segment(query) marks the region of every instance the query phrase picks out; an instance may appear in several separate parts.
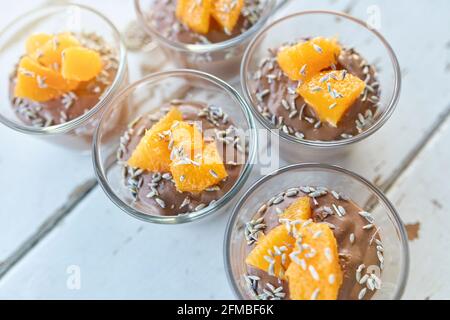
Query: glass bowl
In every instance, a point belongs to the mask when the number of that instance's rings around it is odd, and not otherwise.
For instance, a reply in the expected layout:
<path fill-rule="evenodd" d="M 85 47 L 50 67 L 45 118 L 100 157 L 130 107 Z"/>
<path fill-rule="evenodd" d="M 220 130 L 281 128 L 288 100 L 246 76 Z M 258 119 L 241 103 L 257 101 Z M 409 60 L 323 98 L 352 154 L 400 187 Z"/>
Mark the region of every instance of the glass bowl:
<path fill-rule="evenodd" d="M 237 298 L 242 299 L 255 299 L 254 295 L 250 291 L 243 276 L 246 272 L 245 257 L 246 241 L 244 235 L 245 223 L 253 219 L 261 205 L 282 191 L 300 185 L 323 186 L 346 195 L 362 209 L 372 213 L 376 225 L 380 228 L 379 235 L 383 242 L 384 250 L 384 268 L 381 274 L 383 285 L 375 294 L 372 299 L 400 299 L 405 288 L 409 267 L 409 252 L 405 228 L 396 210 L 384 194 L 368 181 L 353 172 L 335 166 L 320 164 L 305 163 L 288 166 L 276 171 L 271 175 L 266 176 L 258 181 L 248 190 L 235 207 L 228 224 L 225 237 L 224 252 L 225 267 L 229 282 Z"/>
<path fill-rule="evenodd" d="M 256 152 L 257 137 L 252 116 L 249 108 L 238 92 L 225 82 L 211 75 L 199 71 L 183 69 L 152 74 L 132 84 L 117 95 L 105 110 L 95 133 L 93 147 L 93 161 L 96 174 L 100 184 L 109 198 L 121 209 L 132 216 L 147 222 L 163 224 L 176 224 L 190 222 L 212 214 L 228 204 L 245 183 L 251 170 Z M 203 102 L 219 106 L 229 115 L 230 120 L 245 132 L 245 138 L 248 142 L 246 157 L 242 166 L 239 177 L 231 189 L 214 203 L 198 211 L 175 216 L 163 216 L 155 214 L 149 206 L 136 204 L 128 189 L 123 183 L 121 166 L 117 161 L 116 155 L 122 134 L 129 129 L 129 125 L 135 119 L 143 115 L 158 111 L 162 104 L 181 99 Z M 110 120 L 116 118 L 118 114 L 123 114 L 124 108 L 128 117 L 123 117 L 111 129 Z"/>
<path fill-rule="evenodd" d="M 333 155 L 349 151 L 354 144 L 367 138 L 381 128 L 392 115 L 399 98 L 401 83 L 400 68 L 396 56 L 391 47 L 381 34 L 376 30 L 370 28 L 362 21 L 343 13 L 327 11 L 304 11 L 287 16 L 272 23 L 263 29 L 252 41 L 245 52 L 241 67 L 241 82 L 244 97 L 251 107 L 252 111 L 260 124 L 272 132 L 274 139 L 279 139 L 283 157 L 288 161 L 297 162 L 301 160 L 317 161 L 318 157 L 328 158 Z M 332 38 L 338 36 L 339 41 L 347 47 L 353 47 L 371 64 L 376 65 L 381 94 L 378 110 L 372 125 L 367 127 L 362 133 L 346 139 L 333 141 L 315 141 L 299 139 L 276 128 L 257 110 L 258 101 L 252 89 L 252 78 L 257 70 L 261 60 L 267 56 L 268 49 L 275 49 L 286 43 L 307 37 L 320 36 Z"/>
<path fill-rule="evenodd" d="M 139 21 L 146 32 L 165 53 L 168 59 L 173 62 L 179 67 L 200 70 L 228 80 L 232 79 L 238 75 L 241 60 L 246 47 L 254 35 L 264 26 L 268 19 L 278 11 L 288 0 L 266 0 L 267 4 L 264 7 L 261 17 L 249 30 L 235 37 L 225 41 L 217 43 L 205 44 L 188 44 L 171 40 L 162 34 L 161 31 L 154 27 L 151 20 L 151 10 L 154 0 L 135 0 L 135 10 Z"/>
<path fill-rule="evenodd" d="M 116 92 L 128 83 L 128 74 L 126 54 L 126 48 L 122 42 L 120 34 L 112 22 L 101 13 L 86 6 L 73 4 L 60 4 L 42 7 L 31 11 L 19 17 L 0 32 L 0 63 L 12 72 L 19 59 L 25 53 L 25 45 L 27 37 L 36 32 L 56 33 L 65 32 L 79 33 L 84 32 L 93 32 L 101 37 L 117 52 L 118 68 L 117 73 L 109 88 L 105 91 L 100 100 L 91 110 L 77 118 L 62 124 L 45 127 L 35 127 L 24 124 L 16 115 L 11 105 L 8 88 L 10 80 L 9 73 L 5 72 L 0 80 L 1 87 L 5 89 L 1 92 L 0 122 L 14 130 L 26 134 L 34 135 L 44 138 L 48 141 L 57 143 L 66 148 L 80 150 L 89 150 L 91 146 L 93 133 L 98 122 L 100 111 L 108 105 Z"/>

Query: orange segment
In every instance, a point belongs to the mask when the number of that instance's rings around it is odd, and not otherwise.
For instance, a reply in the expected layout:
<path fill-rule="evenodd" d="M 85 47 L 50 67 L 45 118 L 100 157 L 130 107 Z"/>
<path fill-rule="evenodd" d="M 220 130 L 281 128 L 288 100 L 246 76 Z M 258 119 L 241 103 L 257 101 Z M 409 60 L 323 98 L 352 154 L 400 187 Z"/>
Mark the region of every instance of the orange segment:
<path fill-rule="evenodd" d="M 347 111 L 361 95 L 365 88 L 365 82 L 353 75 L 342 70 L 338 71 L 322 72 L 312 77 L 310 80 L 299 87 L 298 92 L 314 110 L 316 114 L 322 122 L 327 122 L 336 127 L 338 123 Z"/>
<path fill-rule="evenodd" d="M 152 126 L 151 130 L 157 133 L 163 132 L 171 129 L 175 121 L 182 121 L 183 116 L 180 110 L 174 107 L 171 107 L 168 113 L 155 124 Z"/>
<path fill-rule="evenodd" d="M 60 92 L 59 91 L 49 87 L 47 88 L 43 88 L 39 87 L 38 83 L 35 77 L 28 73 L 19 71 L 17 77 L 17 82 L 14 91 L 14 96 L 20 98 L 29 99 L 33 101 L 40 102 L 45 102 L 60 96 Z"/>
<path fill-rule="evenodd" d="M 79 86 L 77 81 L 68 81 L 63 78 L 59 73 L 49 68 L 43 66 L 38 63 L 29 57 L 25 56 L 20 60 L 18 72 L 27 74 L 32 75 L 41 88 L 44 89 L 47 87 L 67 92 L 75 89 Z"/>
<path fill-rule="evenodd" d="M 277 59 L 279 66 L 291 80 L 305 80 L 309 78 L 324 69 L 329 68 L 332 64 L 336 64 L 341 48 L 335 39 L 329 39 L 321 37 L 318 37 L 308 41 L 299 43 L 293 46 L 283 48 L 278 52 Z"/>
<path fill-rule="evenodd" d="M 66 48 L 76 47 L 80 46 L 79 40 L 69 33 L 63 33 L 57 35 L 51 36 L 50 40 L 48 41 L 42 46 L 36 49 L 33 54 L 30 54 L 31 57 L 40 63 L 47 67 L 51 68 L 56 71 L 59 71 L 61 66 L 62 60 L 62 53 Z"/>
<path fill-rule="evenodd" d="M 301 197 L 298 199 L 293 203 L 281 214 L 279 216 L 280 219 L 287 219 L 291 221 L 298 220 L 307 220 L 311 218 L 311 211 L 310 198 L 305 196 L 306 197 Z"/>
<path fill-rule="evenodd" d="M 289 284 L 290 297 L 294 300 L 309 300 L 313 299 L 326 300 L 337 300 L 339 289 L 343 280 L 343 274 L 339 262 L 337 243 L 333 233 L 329 227 L 324 224 L 310 223 L 309 225 L 298 228 L 298 232 L 301 236 L 301 251 L 298 242 L 291 256 L 291 262 L 285 274 Z"/>
<path fill-rule="evenodd" d="M 177 109 L 173 107 L 165 117 L 164 117 L 149 130 L 141 140 L 128 161 L 128 165 L 132 167 L 147 170 L 151 172 L 169 172 L 170 168 L 170 151 L 168 147 L 168 138 L 159 135 L 169 130 L 175 121 L 182 121 L 182 113 Z"/>
<path fill-rule="evenodd" d="M 203 34 L 207 34 L 209 32 L 210 22 L 210 18 L 212 6 L 212 0 L 178 0 L 176 11 L 176 15 L 178 19 L 192 30 L 199 33 Z"/>
<path fill-rule="evenodd" d="M 27 38 L 26 43 L 26 51 L 28 55 L 32 56 L 36 51 L 37 50 L 43 47 L 47 42 L 51 40 L 53 36 L 49 34 L 43 33 L 38 33 L 40 34 L 35 34 Z"/>
<path fill-rule="evenodd" d="M 201 159 L 191 159 L 187 157 L 174 159 L 170 167 L 172 175 L 174 178 L 176 187 L 178 191 L 182 192 L 199 193 L 210 187 L 215 186 L 227 177 L 228 175 L 215 143 L 214 142 L 206 145 L 203 151 L 203 155 Z"/>
<path fill-rule="evenodd" d="M 70 91 L 76 89 L 78 86 L 78 82 L 70 81 L 65 80 L 60 74 L 49 68 L 43 66 L 27 56 L 25 56 L 20 60 L 17 74 L 17 82 L 14 94 L 17 97 L 30 99 L 37 102 L 44 102 L 60 96 L 64 92 Z"/>
<path fill-rule="evenodd" d="M 211 13 L 213 18 L 228 32 L 232 32 L 237 23 L 241 13 L 241 11 L 244 5 L 244 0 L 216 0 L 213 4 L 212 12 Z"/>
<path fill-rule="evenodd" d="M 94 78 L 102 71 L 103 65 L 100 54 L 96 51 L 81 47 L 73 47 L 65 49 L 62 53 L 63 57 L 62 62 L 62 67 L 61 71 L 64 78 L 67 79 L 77 81 L 88 81 Z"/>
<path fill-rule="evenodd" d="M 202 156 L 203 143 L 203 139 L 202 134 L 195 125 L 192 125 L 186 122 L 174 122 L 171 128 L 172 132 L 172 138 L 174 147 L 182 150 L 183 154 L 191 159 L 195 159 Z"/>
<path fill-rule="evenodd" d="M 295 238 L 290 235 L 287 229 L 284 225 L 279 225 L 263 237 L 260 237 L 257 244 L 247 257 L 245 262 L 249 265 L 266 272 L 271 275 L 284 279 L 285 279 L 284 274 L 290 263 L 289 254 L 290 254 L 295 243 Z M 281 251 L 281 255 L 279 254 L 279 250 Z M 273 263 L 269 262 L 273 260 Z"/>
<path fill-rule="evenodd" d="M 128 161 L 128 165 L 132 167 L 146 170 L 150 172 L 169 172 L 170 168 L 169 166 L 170 160 L 170 152 L 168 149 L 168 139 L 160 137 L 151 130 L 149 130 L 141 140 L 137 147 Z"/>

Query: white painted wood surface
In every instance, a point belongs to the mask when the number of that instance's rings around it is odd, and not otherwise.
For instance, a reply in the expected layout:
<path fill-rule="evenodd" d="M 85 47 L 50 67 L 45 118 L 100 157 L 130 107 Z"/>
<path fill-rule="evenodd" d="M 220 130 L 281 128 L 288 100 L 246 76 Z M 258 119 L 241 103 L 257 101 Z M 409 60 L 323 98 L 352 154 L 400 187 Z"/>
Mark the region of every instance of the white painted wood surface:
<path fill-rule="evenodd" d="M 0 127 L 0 142 L 4 151 L 0 156 L 0 171 L 1 183 L 0 236 L 0 270 L 8 271 L 0 280 L 0 298 L 138 298 L 186 298 L 233 298 L 226 279 L 222 256 L 222 241 L 228 214 L 213 217 L 188 225 L 170 227 L 152 225 L 133 220 L 116 208 L 93 183 L 90 158 L 64 152 L 35 139 L 17 134 Z M 377 4 L 381 14 L 381 30 L 396 51 L 403 71 L 403 89 L 398 109 L 385 128 L 363 143 L 346 159 L 331 159 L 327 162 L 342 165 L 363 175 L 378 184 L 396 204 L 401 215 L 407 223 L 421 222 L 419 238 L 411 243 L 412 264 L 410 277 L 405 298 L 450 298 L 450 278 L 442 276 L 450 266 L 450 261 L 445 253 L 449 242 L 446 230 L 450 220 L 446 215 L 450 173 L 447 168 L 450 161 L 449 144 L 446 139 L 450 138 L 448 117 L 450 104 L 450 30 L 443 24 L 450 19 L 450 2 L 445 0 L 429 2 L 424 0 L 372 1 L 331 1 L 295 0 L 283 13 L 307 9 L 324 9 L 345 11 L 367 20 L 367 8 Z M 123 30 L 134 14 L 131 0 L 96 1 L 80 1 L 100 9 Z M 68 269 L 72 266 L 79 266 L 81 273 L 81 290 L 71 290 L 67 287 Z M 130 60 L 133 80 L 140 76 L 141 64 L 151 60 L 142 55 L 132 54 Z M 20 11 L 25 1 L 19 0 L 8 13 L 9 18 Z M 68 204 L 67 200 L 80 184 L 85 187 Z M 54 218 L 64 218 L 54 229 Z M 28 195 L 27 201 L 18 200 L 24 192 Z M 430 272 L 438 266 L 441 272 Z"/>
<path fill-rule="evenodd" d="M 450 257 L 448 253 L 450 249 L 450 235 L 448 231 L 450 227 L 449 208 L 450 183 L 448 169 L 450 162 L 450 149 L 449 145 L 450 133 L 450 118 L 448 115 L 446 122 L 436 133 L 416 159 L 402 175 L 388 195 L 399 209 L 406 224 L 419 224 L 418 239 L 410 241 L 411 261 L 411 268 L 405 298 L 410 299 L 450 299 L 450 280 L 447 275 L 450 264 Z"/>

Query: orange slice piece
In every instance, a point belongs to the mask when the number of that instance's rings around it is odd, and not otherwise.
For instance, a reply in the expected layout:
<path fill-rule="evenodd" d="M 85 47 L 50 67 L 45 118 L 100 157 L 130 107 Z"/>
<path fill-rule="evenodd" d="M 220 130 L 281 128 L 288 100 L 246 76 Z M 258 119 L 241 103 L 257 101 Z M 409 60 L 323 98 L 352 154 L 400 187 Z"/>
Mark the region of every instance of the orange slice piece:
<path fill-rule="evenodd" d="M 182 114 L 177 108 L 172 108 L 166 116 L 161 119 L 147 131 L 145 135 L 141 140 L 128 161 L 128 165 L 134 168 L 138 168 L 152 172 L 169 172 L 170 168 L 170 151 L 168 147 L 169 142 L 169 138 L 159 134 L 169 130 L 175 121 L 182 121 Z"/>
<path fill-rule="evenodd" d="M 336 64 L 341 48 L 335 39 L 329 39 L 321 37 L 317 37 L 308 41 L 299 43 L 289 47 L 284 47 L 278 52 L 277 59 L 278 63 L 285 74 L 292 80 L 300 80 L 304 81 L 322 70 L 328 68 L 333 64 Z"/>
<path fill-rule="evenodd" d="M 213 18 L 228 32 L 232 32 L 237 23 L 244 5 L 244 0 L 216 0 L 213 4 L 212 12 L 211 13 Z"/>
<path fill-rule="evenodd" d="M 260 237 L 257 244 L 246 258 L 245 262 L 249 265 L 266 272 L 281 279 L 286 279 L 284 274 L 290 263 L 289 254 L 290 254 L 295 243 L 295 238 L 290 235 L 285 225 L 279 225 L 273 229 L 263 237 Z"/>
<path fill-rule="evenodd" d="M 163 132 L 171 129 L 174 123 L 178 121 L 178 122 L 182 121 L 183 117 L 183 116 L 180 110 L 174 107 L 171 107 L 168 113 L 156 123 L 152 126 L 151 130 L 157 133 Z"/>
<path fill-rule="evenodd" d="M 43 102 L 48 101 L 59 96 L 64 92 L 67 92 L 76 89 L 78 86 L 78 82 L 70 81 L 65 80 L 59 73 L 49 68 L 42 66 L 34 60 L 27 56 L 25 56 L 20 60 L 17 74 L 17 81 L 14 94 L 16 97 L 25 98 L 38 102 Z"/>
<path fill-rule="evenodd" d="M 94 78 L 102 71 L 103 65 L 100 54 L 96 51 L 81 47 L 73 47 L 65 49 L 62 53 L 63 57 L 62 62 L 62 67 L 61 71 L 64 78 L 69 80 L 80 81 L 88 81 Z"/>
<path fill-rule="evenodd" d="M 190 159 L 196 159 L 201 160 L 200 157 L 202 156 L 203 144 L 203 139 L 202 134 L 196 126 L 185 122 L 174 122 L 171 128 L 172 132 L 172 138 L 174 147 L 182 151 L 184 156 L 188 157 Z"/>
<path fill-rule="evenodd" d="M 279 216 L 280 219 L 287 219 L 291 221 L 298 220 L 307 220 L 311 218 L 311 211 L 310 198 L 306 196 L 305 197 L 301 197 L 294 202 L 281 214 Z"/>
<path fill-rule="evenodd" d="M 151 130 L 149 130 L 141 140 L 137 147 L 128 161 L 128 165 L 134 168 L 138 168 L 152 172 L 170 172 L 169 162 L 170 164 L 170 152 L 168 149 L 168 139 L 160 137 Z"/>
<path fill-rule="evenodd" d="M 339 262 L 337 243 L 333 233 L 329 227 L 324 224 L 310 223 L 309 225 L 298 228 L 298 232 L 301 236 L 301 251 L 298 243 L 290 256 L 291 262 L 286 272 L 286 277 L 289 284 L 290 297 L 294 300 L 336 300 L 343 280 L 343 274 Z"/>
<path fill-rule="evenodd" d="M 14 96 L 18 98 L 29 99 L 36 102 L 45 102 L 56 98 L 61 95 L 60 91 L 49 87 L 43 88 L 39 85 L 34 74 L 22 70 L 17 73 L 17 80 L 14 91 Z"/>
<path fill-rule="evenodd" d="M 76 47 L 80 46 L 80 44 L 76 37 L 75 37 L 69 33 L 64 33 L 56 35 L 52 35 L 49 41 L 47 41 L 44 45 L 40 47 L 35 49 L 33 53 L 28 53 L 30 56 L 41 64 L 56 71 L 60 71 L 62 60 L 62 53 L 66 48 Z M 42 40 L 44 37 L 42 35 Z"/>
<path fill-rule="evenodd" d="M 322 122 L 327 122 L 336 128 L 341 119 L 347 111 L 361 95 L 365 88 L 365 82 L 353 75 L 343 70 L 337 71 L 322 72 L 312 77 L 310 80 L 299 87 L 298 92 L 314 110 L 316 114 Z"/>
<path fill-rule="evenodd" d="M 210 187 L 217 185 L 228 176 L 227 172 L 224 165 L 215 143 L 214 142 L 206 145 L 203 151 L 203 155 L 201 159 L 196 159 L 192 160 L 187 157 L 174 159 L 170 167 L 172 175 L 174 179 L 177 190 L 181 192 L 199 193 Z"/>
<path fill-rule="evenodd" d="M 206 34 L 209 32 L 210 24 L 210 18 L 212 6 L 212 0 L 178 0 L 177 4 L 176 13 L 178 20 L 182 22 L 192 30 L 198 33 L 202 34 Z"/>
<path fill-rule="evenodd" d="M 77 88 L 79 83 L 76 81 L 69 81 L 63 78 L 61 74 L 57 72 L 38 63 L 34 60 L 29 57 L 25 56 L 20 60 L 18 72 L 30 75 L 32 75 L 38 84 L 40 88 L 44 89 L 48 87 L 66 92 L 73 90 Z"/>
<path fill-rule="evenodd" d="M 48 42 L 52 39 L 53 36 L 49 34 L 43 33 L 38 33 L 40 34 L 35 34 L 27 38 L 26 43 L 26 50 L 27 54 L 31 56 L 34 55 L 37 50 L 41 48 Z"/>

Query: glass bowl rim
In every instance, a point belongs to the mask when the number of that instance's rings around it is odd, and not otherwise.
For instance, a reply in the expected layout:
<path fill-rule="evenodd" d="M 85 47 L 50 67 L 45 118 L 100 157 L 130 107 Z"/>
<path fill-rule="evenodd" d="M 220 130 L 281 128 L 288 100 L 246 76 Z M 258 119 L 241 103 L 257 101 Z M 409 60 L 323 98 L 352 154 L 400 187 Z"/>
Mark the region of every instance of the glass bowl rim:
<path fill-rule="evenodd" d="M 255 190 L 265 183 L 269 181 L 274 177 L 292 170 L 301 170 L 306 169 L 325 170 L 344 175 L 353 179 L 361 183 L 371 190 L 372 193 L 376 195 L 387 208 L 392 215 L 395 225 L 399 230 L 400 245 L 402 248 L 402 256 L 403 260 L 400 278 L 394 295 L 392 300 L 400 300 L 404 292 L 406 285 L 409 272 L 410 257 L 409 248 L 406 230 L 398 212 L 385 194 L 369 181 L 356 173 L 338 166 L 320 163 L 312 163 L 303 163 L 288 165 L 284 167 L 280 168 L 256 181 L 245 193 L 239 200 L 233 209 L 226 228 L 225 232 L 223 252 L 224 256 L 224 263 L 228 282 L 234 294 L 239 300 L 243 300 L 239 287 L 233 277 L 231 263 L 232 258 L 230 256 L 231 252 L 230 248 L 231 238 L 233 231 L 233 227 L 245 202 L 252 194 Z"/>
<path fill-rule="evenodd" d="M 201 71 L 189 69 L 175 69 L 150 74 L 131 84 L 125 88 L 115 96 L 103 114 L 94 134 L 92 148 L 92 159 L 95 173 L 100 185 L 106 194 L 114 204 L 127 214 L 142 221 L 159 224 L 166 224 L 171 225 L 192 222 L 204 217 L 212 215 L 225 205 L 236 196 L 247 180 L 248 177 L 251 172 L 256 154 L 257 142 L 258 138 L 256 132 L 254 119 L 247 104 L 236 89 L 223 80 L 210 74 Z M 108 181 L 104 167 L 101 161 L 99 142 L 100 136 L 100 127 L 106 116 L 107 111 L 125 98 L 138 87 L 147 83 L 155 83 L 161 80 L 173 77 L 186 75 L 195 77 L 212 83 L 228 94 L 238 102 L 245 118 L 250 132 L 248 152 L 248 156 L 238 179 L 230 190 L 213 204 L 201 210 L 182 215 L 174 216 L 162 216 L 145 214 L 133 208 L 123 201 L 112 189 Z"/>
<path fill-rule="evenodd" d="M 368 27 L 368 24 L 357 18 L 342 12 L 327 10 L 304 10 L 288 15 L 274 21 L 265 27 L 255 36 L 247 47 L 242 60 L 240 75 L 241 88 L 245 99 L 251 107 L 251 111 L 261 124 L 268 130 L 274 134 L 279 136 L 285 141 L 316 148 L 324 149 L 345 146 L 361 141 L 370 136 L 380 129 L 388 120 L 394 112 L 400 97 L 402 79 L 401 78 L 401 72 L 399 62 L 393 49 L 386 39 L 375 29 Z M 306 15 L 329 15 L 344 19 L 357 24 L 373 34 L 379 40 L 386 50 L 390 59 L 392 65 L 394 76 L 394 83 L 392 96 L 390 98 L 386 109 L 372 126 L 365 131 L 348 139 L 329 141 L 319 141 L 299 139 L 282 131 L 272 127 L 268 122 L 256 109 L 252 102 L 250 89 L 247 79 L 248 67 L 254 52 L 260 39 L 268 33 L 274 27 L 292 18 L 302 17 Z"/>
<path fill-rule="evenodd" d="M 106 23 L 114 34 L 119 40 L 119 49 L 118 60 L 119 64 L 116 76 L 108 89 L 103 93 L 102 98 L 97 104 L 86 113 L 81 116 L 64 123 L 43 128 L 35 127 L 19 123 L 8 119 L 0 113 L 0 122 L 12 129 L 22 133 L 36 135 L 54 135 L 67 133 L 81 126 L 98 113 L 110 102 L 114 94 L 120 87 L 127 73 L 127 50 L 120 32 L 111 20 L 99 11 L 88 6 L 80 4 L 69 3 L 65 4 L 53 4 L 47 5 L 33 9 L 17 17 L 4 28 L 0 32 L 0 38 L 23 20 L 31 17 L 37 14 L 45 12 L 49 10 L 60 10 L 73 7 L 92 13 Z"/>
<path fill-rule="evenodd" d="M 268 0 L 272 2 L 272 10 L 270 10 L 266 16 L 262 17 L 249 29 L 237 36 L 222 42 L 207 44 L 188 44 L 174 41 L 164 37 L 146 22 L 144 11 L 142 9 L 140 0 L 134 0 L 134 6 L 139 21 L 148 35 L 156 38 L 172 49 L 179 51 L 197 53 L 197 54 L 214 52 L 231 48 L 244 42 L 258 32 L 278 9 L 282 5 L 289 0 L 283 0 L 280 4 L 276 5 L 276 0 Z"/>

